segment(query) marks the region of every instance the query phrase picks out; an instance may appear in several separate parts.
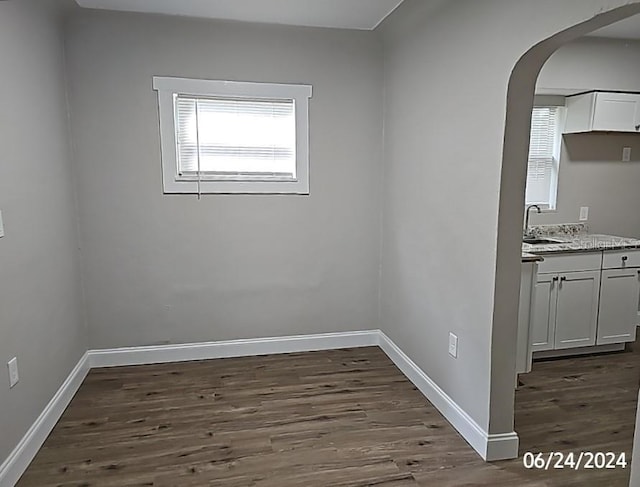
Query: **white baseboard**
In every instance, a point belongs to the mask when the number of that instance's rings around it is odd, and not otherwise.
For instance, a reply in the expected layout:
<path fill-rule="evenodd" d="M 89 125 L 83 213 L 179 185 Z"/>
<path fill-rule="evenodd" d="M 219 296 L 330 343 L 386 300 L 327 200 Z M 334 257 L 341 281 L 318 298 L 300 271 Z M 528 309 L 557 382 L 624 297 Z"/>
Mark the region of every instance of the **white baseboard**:
<path fill-rule="evenodd" d="M 443 415 L 484 460 L 490 461 L 518 457 L 518 435 L 514 432 L 496 435 L 490 435 L 482 428 L 380 330 L 363 331 L 213 342 L 90 350 L 81 359 L 39 417 L 11 454 L 0 467 L 0 486 L 11 486 L 15 484 L 31 462 L 61 416 L 91 368 L 111 367 L 264 355 L 374 346 L 379 346 L 402 372 Z"/>
<path fill-rule="evenodd" d="M 378 345 L 378 330 L 361 331 L 266 338 L 233 340 L 227 341 L 155 346 L 131 347 L 88 351 L 91 367 L 109 367 L 202 360 L 222 358 L 253 356 L 311 351 L 328 350 L 342 348 L 352 348 Z"/>
<path fill-rule="evenodd" d="M 15 485 L 42 446 L 78 390 L 90 369 L 88 355 L 85 353 L 64 382 L 14 450 L 0 466 L 0 486 L 11 486 Z"/>
<path fill-rule="evenodd" d="M 496 461 L 517 458 L 519 446 L 519 438 L 516 432 L 505 433 L 507 434 L 489 434 L 487 437 L 487 445 L 483 459 L 487 461 Z"/>
<path fill-rule="evenodd" d="M 485 461 L 489 461 L 516 458 L 518 454 L 519 439 L 517 433 L 513 432 L 499 435 L 490 435 L 481 427 L 423 371 L 390 339 L 383 332 L 379 331 L 380 347 L 403 373 L 440 412 Z"/>
<path fill-rule="evenodd" d="M 531 354 L 533 359 L 559 358 L 572 356 L 589 355 L 599 353 L 617 352 L 625 350 L 626 343 L 618 343 L 614 344 L 610 344 L 582 347 L 555 350 L 535 351 Z"/>

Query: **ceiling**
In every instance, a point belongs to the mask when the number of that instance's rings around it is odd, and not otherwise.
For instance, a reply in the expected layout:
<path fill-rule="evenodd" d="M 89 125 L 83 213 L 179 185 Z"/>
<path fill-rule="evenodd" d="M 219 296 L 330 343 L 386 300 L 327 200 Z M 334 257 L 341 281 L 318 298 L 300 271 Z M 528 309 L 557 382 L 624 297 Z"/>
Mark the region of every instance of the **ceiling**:
<path fill-rule="evenodd" d="M 639 14 L 613 24 L 590 34 L 590 36 L 599 37 L 604 37 L 622 39 L 631 39 L 640 40 L 640 14 Z"/>
<path fill-rule="evenodd" d="M 306 26 L 372 30 L 394 10 L 404 0 L 75 0 L 80 6 L 90 8 L 164 14 L 241 21 Z"/>
<path fill-rule="evenodd" d="M 404 0 L 75 0 L 80 6 L 88 8 L 164 14 L 252 22 L 319 27 L 342 28 L 364 30 L 373 30 L 392 12 L 401 4 Z M 640 14 L 591 33 L 589 37 L 598 37 L 640 40 Z"/>

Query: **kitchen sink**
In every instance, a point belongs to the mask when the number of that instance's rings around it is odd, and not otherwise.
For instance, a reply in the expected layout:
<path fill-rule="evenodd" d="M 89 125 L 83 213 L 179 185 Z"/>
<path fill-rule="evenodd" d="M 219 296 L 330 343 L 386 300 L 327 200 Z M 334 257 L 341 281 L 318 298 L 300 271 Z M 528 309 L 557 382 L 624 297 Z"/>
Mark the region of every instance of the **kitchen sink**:
<path fill-rule="evenodd" d="M 535 237 L 529 238 L 524 237 L 526 238 L 523 238 L 523 242 L 527 244 L 536 245 L 553 244 L 562 243 L 562 241 L 556 239 L 540 238 Z"/>

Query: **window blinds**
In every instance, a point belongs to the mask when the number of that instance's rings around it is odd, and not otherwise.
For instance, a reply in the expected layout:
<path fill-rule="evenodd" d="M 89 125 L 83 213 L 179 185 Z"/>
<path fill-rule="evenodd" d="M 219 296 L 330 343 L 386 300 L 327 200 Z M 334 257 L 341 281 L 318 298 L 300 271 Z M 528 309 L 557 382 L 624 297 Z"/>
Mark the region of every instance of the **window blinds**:
<path fill-rule="evenodd" d="M 526 204 L 551 204 L 552 186 L 557 165 L 556 158 L 559 129 L 559 109 L 555 107 L 534 107 L 532 116 L 526 192 Z"/>
<path fill-rule="evenodd" d="M 176 134 L 179 177 L 204 179 L 266 179 L 291 180 L 296 178 L 296 125 L 294 100 L 273 100 L 238 98 L 206 98 L 175 95 Z"/>

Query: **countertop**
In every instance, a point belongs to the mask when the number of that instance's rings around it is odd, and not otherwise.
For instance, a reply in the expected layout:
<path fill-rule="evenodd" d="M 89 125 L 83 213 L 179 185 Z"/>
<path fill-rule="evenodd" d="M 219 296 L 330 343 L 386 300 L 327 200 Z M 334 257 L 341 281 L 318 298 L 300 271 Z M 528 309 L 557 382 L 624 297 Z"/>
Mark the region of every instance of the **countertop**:
<path fill-rule="evenodd" d="M 583 223 L 569 223 L 565 224 L 539 225 L 529 227 L 532 236 L 556 240 L 556 243 L 534 245 L 522 243 L 522 262 L 533 262 L 537 260 L 544 260 L 544 256 L 562 253 L 581 252 L 597 252 L 609 250 L 640 249 L 640 239 L 601 234 L 590 233 L 587 225 Z"/>
<path fill-rule="evenodd" d="M 640 249 L 640 240 L 638 239 L 600 234 L 582 234 L 578 235 L 567 236 L 555 235 L 549 238 L 560 241 L 558 243 L 534 245 L 523 243 L 522 249 L 524 262 L 525 255 L 530 256 L 532 254 L 540 256 L 562 253 L 581 252 L 597 252 L 609 250 L 636 249 Z"/>
<path fill-rule="evenodd" d="M 522 259 L 521 259 L 523 263 L 532 262 L 539 262 L 544 260 L 543 256 L 530 253 L 522 251 L 522 255 Z"/>

